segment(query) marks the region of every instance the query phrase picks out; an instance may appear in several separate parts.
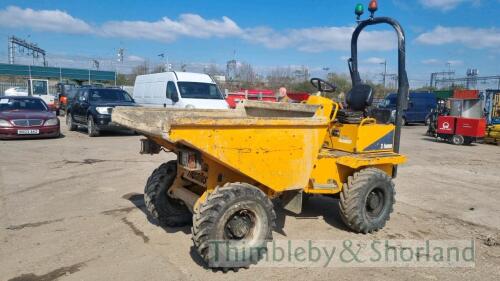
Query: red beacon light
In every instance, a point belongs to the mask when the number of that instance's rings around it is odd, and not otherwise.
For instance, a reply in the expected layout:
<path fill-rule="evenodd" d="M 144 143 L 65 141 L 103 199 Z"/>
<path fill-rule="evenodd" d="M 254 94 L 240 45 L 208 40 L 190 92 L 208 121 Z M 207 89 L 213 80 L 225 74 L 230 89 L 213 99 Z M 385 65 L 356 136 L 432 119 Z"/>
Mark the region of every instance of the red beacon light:
<path fill-rule="evenodd" d="M 374 17 L 374 13 L 378 10 L 378 5 L 377 0 L 371 0 L 368 6 L 368 9 L 371 14 L 370 18 L 371 17 L 372 18 Z"/>

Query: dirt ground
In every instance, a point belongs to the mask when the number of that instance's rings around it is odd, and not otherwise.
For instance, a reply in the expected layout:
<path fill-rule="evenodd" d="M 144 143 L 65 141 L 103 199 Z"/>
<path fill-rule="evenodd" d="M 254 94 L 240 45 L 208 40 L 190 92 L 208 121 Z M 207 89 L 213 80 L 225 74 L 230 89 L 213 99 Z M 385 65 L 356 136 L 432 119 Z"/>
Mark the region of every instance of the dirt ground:
<path fill-rule="evenodd" d="M 270 268 L 254 267 L 224 274 L 204 268 L 193 249 L 189 228 L 162 228 L 149 221 L 144 212 L 142 193 L 147 178 L 154 168 L 174 156 L 164 153 L 150 157 L 138 154 L 140 136 L 111 133 L 98 138 L 90 138 L 82 132 L 68 132 L 63 124 L 64 137 L 50 140 L 0 141 L 0 280 L 7 280 L 220 280 L 231 278 L 244 280 L 500 280 L 500 147 L 489 145 L 456 146 L 437 142 L 424 136 L 425 126 L 410 126 L 403 129 L 402 152 L 409 157 L 408 163 L 400 167 L 396 185 L 397 192 L 395 209 L 386 227 L 376 234 L 362 235 L 349 232 L 342 224 L 335 199 L 315 197 L 306 202 L 304 214 L 298 216 L 284 216 L 284 211 L 278 210 L 279 228 L 274 233 L 274 239 L 313 239 L 324 240 L 359 239 L 475 239 L 476 251 L 475 268 Z"/>

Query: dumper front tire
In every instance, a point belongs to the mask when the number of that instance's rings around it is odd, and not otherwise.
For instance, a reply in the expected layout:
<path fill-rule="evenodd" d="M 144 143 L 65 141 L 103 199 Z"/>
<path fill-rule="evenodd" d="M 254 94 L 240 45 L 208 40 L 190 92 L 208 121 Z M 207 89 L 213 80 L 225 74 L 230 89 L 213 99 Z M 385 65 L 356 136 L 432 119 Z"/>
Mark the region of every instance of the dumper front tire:
<path fill-rule="evenodd" d="M 160 225 L 174 227 L 184 226 L 190 224 L 192 219 L 192 215 L 188 208 L 183 203 L 176 199 L 172 198 L 167 195 L 167 192 L 174 182 L 177 172 L 177 161 L 173 160 L 163 164 L 153 171 L 146 184 L 144 194 L 144 199 L 147 210 L 150 216 L 158 220 Z"/>
<path fill-rule="evenodd" d="M 276 216 L 271 200 L 258 188 L 246 183 L 230 183 L 221 187 L 217 187 L 195 211 L 193 217 L 192 233 L 194 245 L 197 251 L 209 267 L 225 270 L 230 268 L 235 269 L 257 263 L 267 251 L 267 243 L 272 240 L 272 230 L 275 225 Z"/>
<path fill-rule="evenodd" d="M 384 227 L 386 223 L 390 218 L 390 214 L 393 210 L 393 205 L 395 201 L 395 195 L 394 184 L 391 178 L 386 173 L 379 169 L 375 168 L 367 168 L 359 171 L 348 177 L 348 182 L 344 184 L 342 192 L 340 194 L 340 213 L 342 218 L 345 223 L 351 230 L 362 233 L 370 233 L 378 230 Z"/>

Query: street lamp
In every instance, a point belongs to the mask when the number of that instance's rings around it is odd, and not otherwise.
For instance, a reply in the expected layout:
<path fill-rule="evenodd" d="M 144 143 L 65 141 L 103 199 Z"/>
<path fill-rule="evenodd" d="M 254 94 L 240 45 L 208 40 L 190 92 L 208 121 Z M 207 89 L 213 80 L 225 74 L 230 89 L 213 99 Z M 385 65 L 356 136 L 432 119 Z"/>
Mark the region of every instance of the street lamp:
<path fill-rule="evenodd" d="M 323 67 L 322 70 L 325 71 L 325 77 L 328 78 L 328 71 L 331 69 L 328 67 Z"/>
<path fill-rule="evenodd" d="M 387 62 L 385 59 L 384 62 L 380 62 L 381 65 L 384 65 L 384 73 L 382 74 L 383 76 L 383 83 L 384 89 L 385 91 L 386 84 L 387 68 Z"/>
<path fill-rule="evenodd" d="M 166 65 L 164 62 L 164 67 L 165 71 L 170 71 L 171 67 L 171 65 L 169 63 L 169 59 L 168 55 L 164 54 L 166 53 L 162 53 L 157 55 L 163 59 L 165 59 L 166 56 Z"/>

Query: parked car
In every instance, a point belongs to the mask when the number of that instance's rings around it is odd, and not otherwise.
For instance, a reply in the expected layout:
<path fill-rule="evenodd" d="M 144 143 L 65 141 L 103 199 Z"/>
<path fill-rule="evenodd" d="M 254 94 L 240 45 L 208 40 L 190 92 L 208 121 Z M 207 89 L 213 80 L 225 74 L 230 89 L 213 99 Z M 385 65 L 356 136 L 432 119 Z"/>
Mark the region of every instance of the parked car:
<path fill-rule="evenodd" d="M 60 136 L 60 125 L 59 120 L 54 112 L 50 111 L 46 103 L 40 97 L 16 96 L 0 97 L 0 139 L 34 138 L 49 137 L 56 137 Z"/>
<path fill-rule="evenodd" d="M 182 108 L 222 109 L 230 107 L 213 79 L 207 74 L 171 71 L 167 72 L 136 76 L 134 87 L 133 96 L 137 103 L 144 106 Z"/>
<path fill-rule="evenodd" d="M 87 128 L 88 135 L 91 137 L 99 136 L 101 131 L 110 130 L 121 130 L 125 129 L 111 122 L 111 114 L 115 106 L 137 106 L 133 98 L 126 92 L 120 89 L 102 88 L 95 88 L 87 87 L 79 89 L 67 108 L 66 121 L 69 130 L 72 131 L 76 130 L 78 126 L 83 126 Z"/>
<path fill-rule="evenodd" d="M 432 109 L 436 108 L 437 104 L 437 99 L 435 94 L 426 92 L 421 93 L 417 92 L 411 92 L 409 95 L 408 108 L 403 114 L 403 124 L 414 123 L 427 123 L 426 117 L 427 119 Z M 397 100 L 397 94 L 393 93 L 389 95 L 379 104 L 379 108 L 387 109 L 391 110 L 391 121 L 394 122 Z"/>
<path fill-rule="evenodd" d="M 25 87 L 11 87 L 13 88 L 8 88 L 8 89 L 4 91 L 4 95 L 7 96 L 28 96 L 28 89 Z"/>

